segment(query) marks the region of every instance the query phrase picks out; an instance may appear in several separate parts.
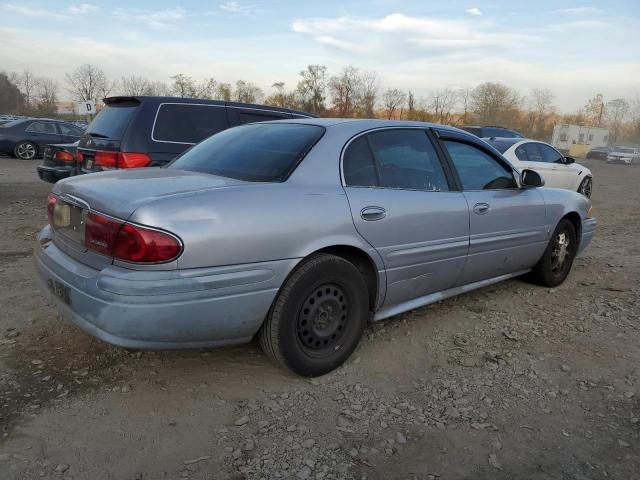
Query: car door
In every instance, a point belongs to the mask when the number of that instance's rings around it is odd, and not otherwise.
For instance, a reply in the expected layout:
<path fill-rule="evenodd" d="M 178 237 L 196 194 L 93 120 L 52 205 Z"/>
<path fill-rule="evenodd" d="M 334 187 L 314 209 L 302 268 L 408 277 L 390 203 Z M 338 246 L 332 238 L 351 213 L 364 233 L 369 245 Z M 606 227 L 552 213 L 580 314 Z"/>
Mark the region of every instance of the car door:
<path fill-rule="evenodd" d="M 570 189 L 574 189 L 578 180 L 579 168 L 577 168 L 572 164 L 567 163 L 564 156 L 554 148 L 549 145 L 541 143 L 537 143 L 545 162 L 551 169 L 551 177 L 553 185 L 546 185 L 550 187 Z"/>
<path fill-rule="evenodd" d="M 534 170 L 542 175 L 545 181 L 545 187 L 559 188 L 563 188 L 563 173 L 560 167 L 564 166 L 555 162 L 562 155 L 557 152 L 557 155 L 551 155 L 549 151 L 544 149 L 545 145 L 538 142 L 527 142 L 521 145 L 521 151 L 526 152 L 526 161 L 522 161 L 522 168 L 528 168 Z M 516 156 L 522 155 L 516 151 Z M 555 152 L 550 146 L 549 148 Z"/>
<path fill-rule="evenodd" d="M 457 285 L 463 285 L 524 270 L 532 267 L 541 256 L 545 248 L 549 232 L 546 223 L 546 210 L 543 196 L 536 188 L 519 188 L 512 168 L 503 160 L 481 145 L 456 137 L 443 136 L 441 142 L 453 166 L 469 207 L 470 227 L 470 242 L 468 256 L 462 273 L 457 281 Z"/>
<path fill-rule="evenodd" d="M 61 138 L 55 125 L 53 122 L 36 121 L 26 128 L 25 131 L 27 139 L 38 145 L 40 152 L 42 152 L 45 146 L 49 144 L 61 143 Z"/>
<path fill-rule="evenodd" d="M 345 150 L 343 158 L 343 179 L 356 231 L 381 254 L 386 272 L 387 290 L 384 306 L 390 306 L 452 287 L 463 268 L 468 246 L 469 217 L 467 204 L 462 192 L 452 190 L 452 177 L 437 154 L 429 132 L 422 128 L 391 128 L 372 131 L 355 138 Z"/>

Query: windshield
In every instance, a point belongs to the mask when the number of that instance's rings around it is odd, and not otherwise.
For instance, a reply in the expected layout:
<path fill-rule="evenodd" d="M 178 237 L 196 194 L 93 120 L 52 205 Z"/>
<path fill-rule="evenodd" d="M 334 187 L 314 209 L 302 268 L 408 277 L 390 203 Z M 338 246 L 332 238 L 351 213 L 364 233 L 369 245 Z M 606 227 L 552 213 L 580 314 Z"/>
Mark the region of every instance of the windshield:
<path fill-rule="evenodd" d="M 0 127 L 3 128 L 10 128 L 26 121 L 24 120 L 20 119 L 22 120 L 2 121 L 5 123 L 0 124 Z"/>
<path fill-rule="evenodd" d="M 86 129 L 86 133 L 95 136 L 117 140 L 121 140 L 124 133 L 130 122 L 132 117 L 138 106 L 131 106 L 130 104 L 126 106 L 111 105 L 102 109 Z"/>
<path fill-rule="evenodd" d="M 324 133 L 324 128 L 317 126 L 305 124 L 277 123 L 261 123 L 241 126 L 229 129 L 214 135 L 195 146 L 171 163 L 169 168 L 202 172 L 251 182 L 280 182 L 285 180 Z"/>
<path fill-rule="evenodd" d="M 634 151 L 632 148 L 628 148 L 622 147 L 624 148 L 618 148 L 617 147 L 616 152 L 621 153 L 634 153 Z"/>

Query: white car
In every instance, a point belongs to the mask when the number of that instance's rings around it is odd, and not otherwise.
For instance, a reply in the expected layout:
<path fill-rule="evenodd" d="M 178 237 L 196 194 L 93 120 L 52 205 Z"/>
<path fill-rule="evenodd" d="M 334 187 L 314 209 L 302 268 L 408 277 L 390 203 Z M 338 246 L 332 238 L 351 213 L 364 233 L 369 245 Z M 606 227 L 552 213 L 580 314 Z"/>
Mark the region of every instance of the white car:
<path fill-rule="evenodd" d="M 606 162 L 609 163 L 634 164 L 640 163 L 640 149 L 632 147 L 621 147 L 617 146 L 607 155 Z"/>
<path fill-rule="evenodd" d="M 549 144 L 535 140 L 518 138 L 497 138 L 493 137 L 483 139 L 499 151 L 517 170 L 528 169 L 534 170 L 543 176 L 546 187 L 559 188 L 576 191 L 589 198 L 592 192 L 593 176 L 590 170 L 581 164 L 575 163 L 575 159 L 563 155 Z"/>

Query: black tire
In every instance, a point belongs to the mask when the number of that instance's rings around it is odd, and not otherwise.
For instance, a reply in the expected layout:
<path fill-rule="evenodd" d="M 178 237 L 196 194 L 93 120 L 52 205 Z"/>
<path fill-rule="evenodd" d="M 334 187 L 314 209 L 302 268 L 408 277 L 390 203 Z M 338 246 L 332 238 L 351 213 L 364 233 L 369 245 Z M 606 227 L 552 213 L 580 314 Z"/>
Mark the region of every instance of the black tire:
<path fill-rule="evenodd" d="M 38 150 L 37 146 L 33 143 L 29 141 L 19 141 L 15 146 L 13 152 L 15 157 L 22 160 L 32 160 L 38 157 Z"/>
<path fill-rule="evenodd" d="M 559 222 L 542 257 L 532 270 L 530 277 L 537 284 L 547 287 L 555 287 L 561 284 L 567 277 L 571 269 L 573 261 L 577 252 L 578 243 L 574 225 L 568 219 L 564 218 Z"/>
<path fill-rule="evenodd" d="M 367 286 L 363 277 L 354 265 L 340 257 L 327 254 L 317 254 L 306 260 L 294 270 L 279 292 L 258 335 L 262 349 L 273 362 L 303 376 L 313 377 L 325 374 L 336 368 L 346 361 L 358 345 L 369 318 L 369 303 Z"/>
<path fill-rule="evenodd" d="M 592 177 L 588 176 L 582 180 L 582 181 L 579 186 L 577 192 L 585 196 L 586 198 L 590 198 L 592 194 L 593 182 Z"/>

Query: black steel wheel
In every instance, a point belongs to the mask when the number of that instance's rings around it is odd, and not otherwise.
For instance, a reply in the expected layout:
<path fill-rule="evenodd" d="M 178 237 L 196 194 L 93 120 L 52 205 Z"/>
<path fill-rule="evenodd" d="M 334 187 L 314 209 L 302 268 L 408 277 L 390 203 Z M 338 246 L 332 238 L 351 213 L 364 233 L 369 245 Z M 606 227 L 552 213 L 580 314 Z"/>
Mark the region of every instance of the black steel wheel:
<path fill-rule="evenodd" d="M 368 290 L 363 276 L 355 266 L 343 258 L 327 254 L 319 254 L 311 257 L 295 269 L 281 289 L 259 333 L 259 339 L 263 350 L 275 363 L 288 368 L 298 374 L 311 377 L 325 374 L 342 364 L 355 349 L 362 335 L 369 317 L 369 301 Z"/>
<path fill-rule="evenodd" d="M 571 269 L 575 256 L 577 253 L 578 244 L 576 232 L 574 225 L 567 219 L 563 218 L 558 224 L 542 257 L 532 270 L 531 275 L 532 279 L 537 283 L 544 286 L 553 287 L 560 285 L 567 277 Z"/>

